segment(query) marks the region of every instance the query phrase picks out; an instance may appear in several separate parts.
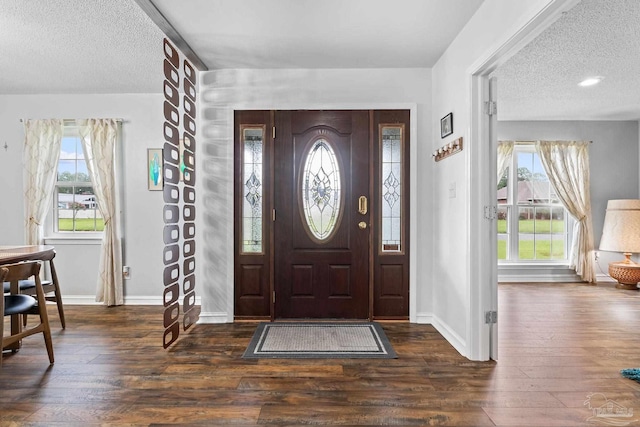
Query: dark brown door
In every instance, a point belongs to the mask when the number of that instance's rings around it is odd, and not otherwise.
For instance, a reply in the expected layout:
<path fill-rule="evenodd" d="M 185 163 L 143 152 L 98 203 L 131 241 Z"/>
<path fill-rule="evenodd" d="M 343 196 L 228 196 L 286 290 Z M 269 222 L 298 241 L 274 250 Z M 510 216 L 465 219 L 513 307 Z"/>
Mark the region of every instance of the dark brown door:
<path fill-rule="evenodd" d="M 369 268 L 370 212 L 363 210 L 370 198 L 369 111 L 280 111 L 275 113 L 274 200 L 275 211 L 274 264 L 275 318 L 346 318 L 363 319 L 369 317 Z"/>

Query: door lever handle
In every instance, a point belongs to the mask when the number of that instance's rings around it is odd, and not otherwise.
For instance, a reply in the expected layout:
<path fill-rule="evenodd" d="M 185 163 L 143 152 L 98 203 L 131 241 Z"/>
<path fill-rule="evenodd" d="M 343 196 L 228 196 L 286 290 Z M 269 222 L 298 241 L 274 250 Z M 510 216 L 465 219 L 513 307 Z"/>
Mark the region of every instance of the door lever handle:
<path fill-rule="evenodd" d="M 363 215 L 366 215 L 368 211 L 368 200 L 366 196 L 360 196 L 358 202 L 358 212 Z"/>

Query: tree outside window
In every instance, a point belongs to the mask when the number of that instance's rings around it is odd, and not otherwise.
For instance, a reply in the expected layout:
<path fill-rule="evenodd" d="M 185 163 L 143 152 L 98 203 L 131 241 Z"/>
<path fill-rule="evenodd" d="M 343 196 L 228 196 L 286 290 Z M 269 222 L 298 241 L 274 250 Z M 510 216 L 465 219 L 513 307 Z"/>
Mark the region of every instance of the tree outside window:
<path fill-rule="evenodd" d="M 503 262 L 567 262 L 570 237 L 569 232 L 574 222 L 560 202 L 552 186 L 533 146 L 523 145 L 516 145 L 510 165 L 498 183 L 498 259 Z"/>
<path fill-rule="evenodd" d="M 63 233 L 72 232 L 101 232 L 104 228 L 104 222 L 97 205 L 92 183 L 90 179 L 79 136 L 76 128 L 65 128 L 65 133 L 62 140 L 55 192 L 53 212 L 54 216 L 54 231 Z"/>

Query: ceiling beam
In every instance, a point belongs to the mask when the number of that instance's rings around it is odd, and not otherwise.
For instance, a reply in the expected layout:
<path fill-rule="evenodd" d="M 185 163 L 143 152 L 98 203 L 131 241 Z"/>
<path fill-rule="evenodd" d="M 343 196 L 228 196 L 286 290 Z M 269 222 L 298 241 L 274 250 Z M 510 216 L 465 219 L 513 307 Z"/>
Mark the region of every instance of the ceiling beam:
<path fill-rule="evenodd" d="M 200 71 L 208 71 L 208 67 L 206 65 L 193 50 L 165 17 L 152 2 L 152 0 L 134 0 L 139 6 L 152 20 L 175 46 L 177 48 L 189 59 L 192 65 Z"/>

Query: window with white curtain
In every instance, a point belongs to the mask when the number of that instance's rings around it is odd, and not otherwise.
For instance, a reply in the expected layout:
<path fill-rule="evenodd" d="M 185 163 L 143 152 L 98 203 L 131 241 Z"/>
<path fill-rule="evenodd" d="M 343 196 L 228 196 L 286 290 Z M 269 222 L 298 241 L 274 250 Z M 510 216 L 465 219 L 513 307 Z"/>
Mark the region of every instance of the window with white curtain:
<path fill-rule="evenodd" d="M 574 221 L 556 195 L 533 144 L 516 144 L 508 167 L 499 181 L 497 194 L 498 218 L 498 259 L 500 263 L 547 263 L 568 264 L 568 260 Z"/>
<path fill-rule="evenodd" d="M 65 125 L 62 139 L 57 171 L 57 177 L 54 191 L 53 204 L 51 208 L 52 232 L 60 236 L 69 235 L 88 237 L 102 232 L 104 228 L 104 222 L 96 201 L 93 187 L 85 160 L 81 141 L 77 126 Z"/>

